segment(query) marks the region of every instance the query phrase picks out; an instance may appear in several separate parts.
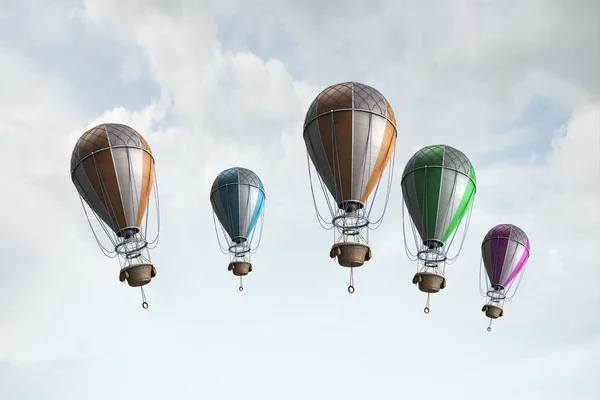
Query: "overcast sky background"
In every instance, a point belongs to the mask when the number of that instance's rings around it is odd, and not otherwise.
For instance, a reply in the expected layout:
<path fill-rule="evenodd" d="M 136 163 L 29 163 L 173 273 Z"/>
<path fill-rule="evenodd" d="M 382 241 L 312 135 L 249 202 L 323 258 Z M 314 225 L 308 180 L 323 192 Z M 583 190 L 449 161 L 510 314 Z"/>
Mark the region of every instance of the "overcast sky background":
<path fill-rule="evenodd" d="M 207 1 L 177 0 L 0 0 L 0 236 L 0 400 L 126 399 L 437 399 L 600 399 L 600 272 L 597 250 L 600 234 L 600 1 L 527 1 L 239 0 Z M 302 133 L 303 118 L 312 99 L 327 85 L 353 79 L 376 87 L 389 99 L 399 121 L 395 177 L 385 222 L 371 237 L 374 258 L 355 273 L 357 293 L 347 295 L 348 272 L 328 257 L 332 235 L 320 228 L 313 213 Z M 95 244 L 68 173 L 71 152 L 80 134 L 103 121 L 129 124 L 145 136 L 155 156 L 161 199 L 162 237 L 152 255 L 159 274 L 147 288 L 150 310 L 141 310 L 139 292 L 119 282 L 117 261 L 105 258 Z M 442 142 L 462 150 L 475 165 L 478 185 L 471 225 L 459 260 L 447 269 L 448 288 L 432 297 L 432 314 L 423 315 L 425 296 L 410 283 L 416 269 L 402 251 L 400 176 L 406 162 L 419 147 Z M 253 169 L 263 180 L 267 194 L 264 238 L 242 295 L 217 246 L 208 196 L 211 182 L 222 169 L 238 165 Z M 478 290 L 480 243 L 488 229 L 499 223 L 513 223 L 524 229 L 533 244 L 529 265 L 516 297 L 489 334 Z"/>

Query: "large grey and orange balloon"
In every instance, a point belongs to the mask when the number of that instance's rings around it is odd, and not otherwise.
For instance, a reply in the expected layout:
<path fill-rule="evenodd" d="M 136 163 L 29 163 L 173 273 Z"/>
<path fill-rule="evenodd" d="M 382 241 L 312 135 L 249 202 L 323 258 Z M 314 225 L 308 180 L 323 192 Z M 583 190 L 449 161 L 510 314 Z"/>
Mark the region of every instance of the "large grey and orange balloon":
<path fill-rule="evenodd" d="M 156 274 L 156 270 L 150 258 L 149 249 L 155 247 L 158 241 L 159 227 L 157 222 L 155 238 L 151 241 L 147 240 L 150 199 L 154 197 L 157 221 L 159 221 L 158 195 L 156 190 L 155 163 L 151 150 L 146 141 L 137 131 L 126 125 L 110 123 L 105 123 L 86 131 L 79 139 L 73 151 L 71 161 L 71 173 L 72 181 L 79 193 L 86 216 L 100 247 L 108 257 L 119 257 L 121 269 L 119 277 L 121 282 L 127 281 L 130 286 L 141 288 L 144 309 L 148 307 L 143 288 Z M 112 244 L 108 247 L 102 244 L 94 229 L 86 204 Z"/>
<path fill-rule="evenodd" d="M 317 173 L 332 218 L 323 218 L 316 207 L 318 218 L 324 228 L 335 231 L 334 244 L 330 252 L 330 258 L 337 258 L 339 265 L 350 268 L 350 284 L 348 288 L 349 293 L 354 293 L 353 268 L 361 266 L 372 257 L 368 239 L 368 231 L 378 227 L 385 213 L 392 175 L 393 165 L 389 168 L 388 184 L 380 187 L 383 174 L 393 157 L 397 135 L 395 116 L 389 103 L 379 91 L 367 85 L 354 82 L 346 82 L 330 86 L 325 89 L 315 98 L 306 115 L 303 134 L 308 154 Z M 376 218 L 371 217 L 376 194 L 383 192 L 385 199 L 380 216 Z M 309 161 L 309 177 L 312 177 L 311 170 Z"/>

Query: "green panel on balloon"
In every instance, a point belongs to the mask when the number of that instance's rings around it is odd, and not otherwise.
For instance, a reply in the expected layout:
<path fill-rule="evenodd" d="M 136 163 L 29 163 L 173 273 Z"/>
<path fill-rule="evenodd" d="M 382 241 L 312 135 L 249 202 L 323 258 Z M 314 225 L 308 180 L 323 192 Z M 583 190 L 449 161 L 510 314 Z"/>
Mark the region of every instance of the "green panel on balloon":
<path fill-rule="evenodd" d="M 429 146 L 420 150 L 416 155 L 413 162 L 414 175 L 413 176 L 419 208 L 421 214 L 422 222 L 421 226 L 424 228 L 423 240 L 431 239 L 435 238 L 435 233 L 437 214 L 441 176 L 441 168 L 431 168 L 431 166 L 443 166 L 444 146 Z"/>
<path fill-rule="evenodd" d="M 444 243 L 456 229 L 470 208 L 473 202 L 476 189 L 475 185 L 476 181 L 476 177 L 474 169 L 472 165 L 470 165 L 469 177 L 470 177 L 466 188 L 464 192 L 459 206 L 456 212 L 453 217 L 451 222 L 446 231 L 444 235 L 443 239 Z"/>

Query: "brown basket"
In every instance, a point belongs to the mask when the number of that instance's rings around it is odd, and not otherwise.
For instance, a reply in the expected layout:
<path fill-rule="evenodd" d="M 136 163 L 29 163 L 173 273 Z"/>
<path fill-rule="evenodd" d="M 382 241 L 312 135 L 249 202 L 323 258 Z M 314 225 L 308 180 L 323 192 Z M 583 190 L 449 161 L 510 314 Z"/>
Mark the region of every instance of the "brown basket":
<path fill-rule="evenodd" d="M 427 273 L 417 273 L 412 280 L 413 284 L 418 284 L 419 290 L 426 293 L 436 293 L 440 290 L 446 288 L 446 281 L 444 277 L 440 275 L 433 274 Z"/>
<path fill-rule="evenodd" d="M 340 243 L 333 246 L 329 256 L 337 255 L 339 265 L 346 267 L 359 267 L 363 265 L 365 261 L 368 261 L 372 255 L 368 245 L 357 243 Z"/>
<path fill-rule="evenodd" d="M 130 287 L 136 287 L 143 286 L 149 283 L 156 274 L 156 270 L 152 264 L 142 264 L 138 265 L 135 265 L 121 271 L 119 278 L 121 282 L 126 280 Z"/>
<path fill-rule="evenodd" d="M 228 270 L 234 272 L 232 273 L 236 276 L 245 276 L 249 273 L 252 272 L 252 264 L 249 262 L 241 261 L 243 262 L 231 262 L 228 267 Z"/>
<path fill-rule="evenodd" d="M 488 318 L 495 319 L 499 318 L 503 316 L 503 309 L 497 306 L 491 305 L 485 305 L 482 310 Z"/>

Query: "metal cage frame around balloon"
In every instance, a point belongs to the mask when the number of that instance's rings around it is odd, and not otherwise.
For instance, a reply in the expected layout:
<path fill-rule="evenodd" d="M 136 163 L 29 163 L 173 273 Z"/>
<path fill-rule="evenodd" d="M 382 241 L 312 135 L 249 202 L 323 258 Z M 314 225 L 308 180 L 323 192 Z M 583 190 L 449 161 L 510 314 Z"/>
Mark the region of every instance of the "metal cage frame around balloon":
<path fill-rule="evenodd" d="M 132 266 L 137 259 L 145 263 L 150 262 L 149 249 L 153 249 L 158 245 L 160 234 L 160 204 L 157 174 L 154 168 L 152 190 L 145 205 L 146 209 L 145 214 L 139 228 L 135 226 L 124 228 L 116 232 L 86 203 L 82 196 L 78 193 L 88 223 L 96 241 L 104 255 L 110 258 L 120 257 L 121 269 L 126 269 Z M 114 206 L 107 194 L 106 185 L 95 160 L 95 155 L 116 148 L 122 148 L 126 149 L 128 160 L 130 159 L 130 149 L 141 150 L 151 157 L 153 168 L 156 164 L 152 153 L 140 146 L 128 145 L 117 145 L 103 148 L 84 157 L 71 168 L 71 180 L 79 182 L 75 174 L 76 169 L 82 162 L 91 157 L 94 162 L 96 175 L 102 188 L 103 200 L 109 209 L 114 210 Z M 150 213 L 150 203 L 154 203 L 156 218 L 156 234 L 152 240 L 148 240 L 148 224 Z M 112 244 L 112 249 L 106 247 L 103 243 L 95 229 L 90 214 L 94 216 L 98 224 Z M 129 191 L 132 197 L 137 194 L 136 182 L 131 163 L 128 161 L 130 184 Z M 111 215 L 111 221 L 115 226 L 118 222 L 113 219 L 114 211 Z"/>
<path fill-rule="evenodd" d="M 256 224 L 260 226 L 260 229 L 253 229 L 250 237 L 240 244 L 231 238 L 222 225 L 217 219 L 214 211 L 212 212 L 213 216 L 213 222 L 218 245 L 222 253 L 230 255 L 230 261 L 251 261 L 251 255 L 257 252 L 261 242 L 264 224 L 264 219 L 266 202 L 266 198 L 265 198 L 259 220 Z M 259 231 L 258 236 L 258 242 L 254 245 L 254 240 L 257 230 Z M 219 233 L 219 227 L 222 235 L 222 239 Z"/>
<path fill-rule="evenodd" d="M 372 191 L 365 202 L 357 201 L 342 201 L 339 205 L 330 191 L 311 160 L 308 148 L 306 152 L 309 181 L 314 209 L 319 223 L 323 229 L 333 231 L 334 243 L 352 242 L 368 244 L 369 238 L 368 231 L 378 229 L 382 222 L 386 212 L 392 185 L 395 162 L 396 148 L 395 143 L 385 154 L 389 160 Z M 304 135 L 309 125 L 323 116 L 331 115 L 332 127 L 332 149 L 337 141 L 337 133 L 334 122 L 334 117 L 336 113 L 352 111 L 352 112 L 369 114 L 368 138 L 372 137 L 373 121 L 373 115 L 386 119 L 393 127 L 395 136 L 393 141 L 397 141 L 397 128 L 395 122 L 385 115 L 374 111 L 357 108 L 340 108 L 319 113 L 304 123 Z M 379 217 L 372 221 L 371 214 L 385 173 L 388 177 L 383 209 Z M 317 203 L 313 181 L 313 170 L 318 180 L 330 214 L 330 220 L 326 219 L 322 214 Z M 366 166 L 373 161 L 368 156 L 373 155 L 367 150 L 363 159 L 358 162 L 362 162 L 361 176 L 365 176 Z M 340 170 L 340 158 L 336 157 L 337 161 L 334 165 L 333 177 L 337 177 L 341 174 L 335 172 Z M 340 178 L 334 178 L 333 182 L 336 194 L 341 192 Z M 368 139 L 368 146 L 373 146 L 373 141 Z M 342 207 L 347 203 L 352 203 L 352 207 Z M 364 189 L 365 182 L 361 180 L 361 189 Z"/>
<path fill-rule="evenodd" d="M 445 276 L 446 265 L 451 265 L 456 261 L 462 250 L 466 237 L 470 223 L 475 201 L 475 196 L 477 189 L 476 181 L 462 171 L 452 167 L 440 165 L 440 166 L 435 165 L 431 166 L 424 166 L 413 169 L 410 173 L 423 169 L 425 170 L 425 178 L 426 181 L 428 169 L 435 169 L 449 170 L 455 172 L 455 179 L 453 185 L 453 191 L 456 190 L 456 181 L 458 178 L 458 174 L 468 178 L 473 184 L 474 188 L 469 198 L 470 205 L 466 213 L 448 239 L 444 243 L 440 240 L 430 240 L 424 243 L 414 222 L 410 216 L 405 215 L 408 211 L 408 206 L 403 196 L 402 217 L 402 227 L 405 252 L 408 258 L 412 261 L 417 263 L 417 272 L 426 272 L 438 275 Z M 411 227 L 415 251 L 412 253 L 407 239 L 406 224 L 407 218 Z M 462 230 L 459 247 L 455 255 L 449 256 L 450 251 L 460 230 Z M 455 201 L 457 201 L 455 196 L 451 196 L 453 200 L 447 204 L 445 211 L 446 218 L 451 218 L 452 213 L 447 212 L 456 206 Z M 409 173 L 404 173 L 401 182 L 401 186 L 405 186 L 405 180 Z M 422 221 L 421 228 L 423 232 L 428 221 Z M 439 201 L 438 203 L 438 213 L 439 211 Z"/>
<path fill-rule="evenodd" d="M 512 279 L 507 287 L 500 285 L 493 285 L 485 269 L 483 254 L 480 259 L 479 278 L 479 289 L 480 295 L 486 299 L 486 304 L 499 306 L 501 309 L 505 302 L 510 302 L 516 294 L 528 265 L 531 252 L 525 245 L 524 249 L 527 253 L 527 257 L 522 268 L 521 268 L 517 274 L 519 279 Z M 503 239 L 511 240 L 521 244 L 521 243 L 509 237 Z M 481 244 L 482 250 L 486 243 L 486 239 Z M 517 228 L 522 231 L 521 229 L 513 225 L 512 226 Z M 515 257 L 516 253 L 512 255 Z M 493 238 L 487 239 L 492 240 Z"/>
<path fill-rule="evenodd" d="M 222 253 L 230 255 L 230 261 L 244 261 L 251 262 L 251 255 L 255 253 L 260 246 L 264 226 L 264 222 L 266 207 L 266 194 L 264 190 L 258 186 L 252 185 L 248 183 L 243 183 L 254 187 L 262 192 L 263 196 L 260 216 L 256 224 L 249 237 L 239 236 L 232 238 L 220 221 L 218 221 L 216 213 L 212 209 L 213 222 L 218 245 Z M 257 242 L 255 245 L 255 236 L 258 230 Z M 219 235 L 219 227 L 221 232 L 222 235 Z M 211 198 L 214 191 L 211 191 Z M 228 185 L 236 185 L 234 184 L 225 184 Z"/>

